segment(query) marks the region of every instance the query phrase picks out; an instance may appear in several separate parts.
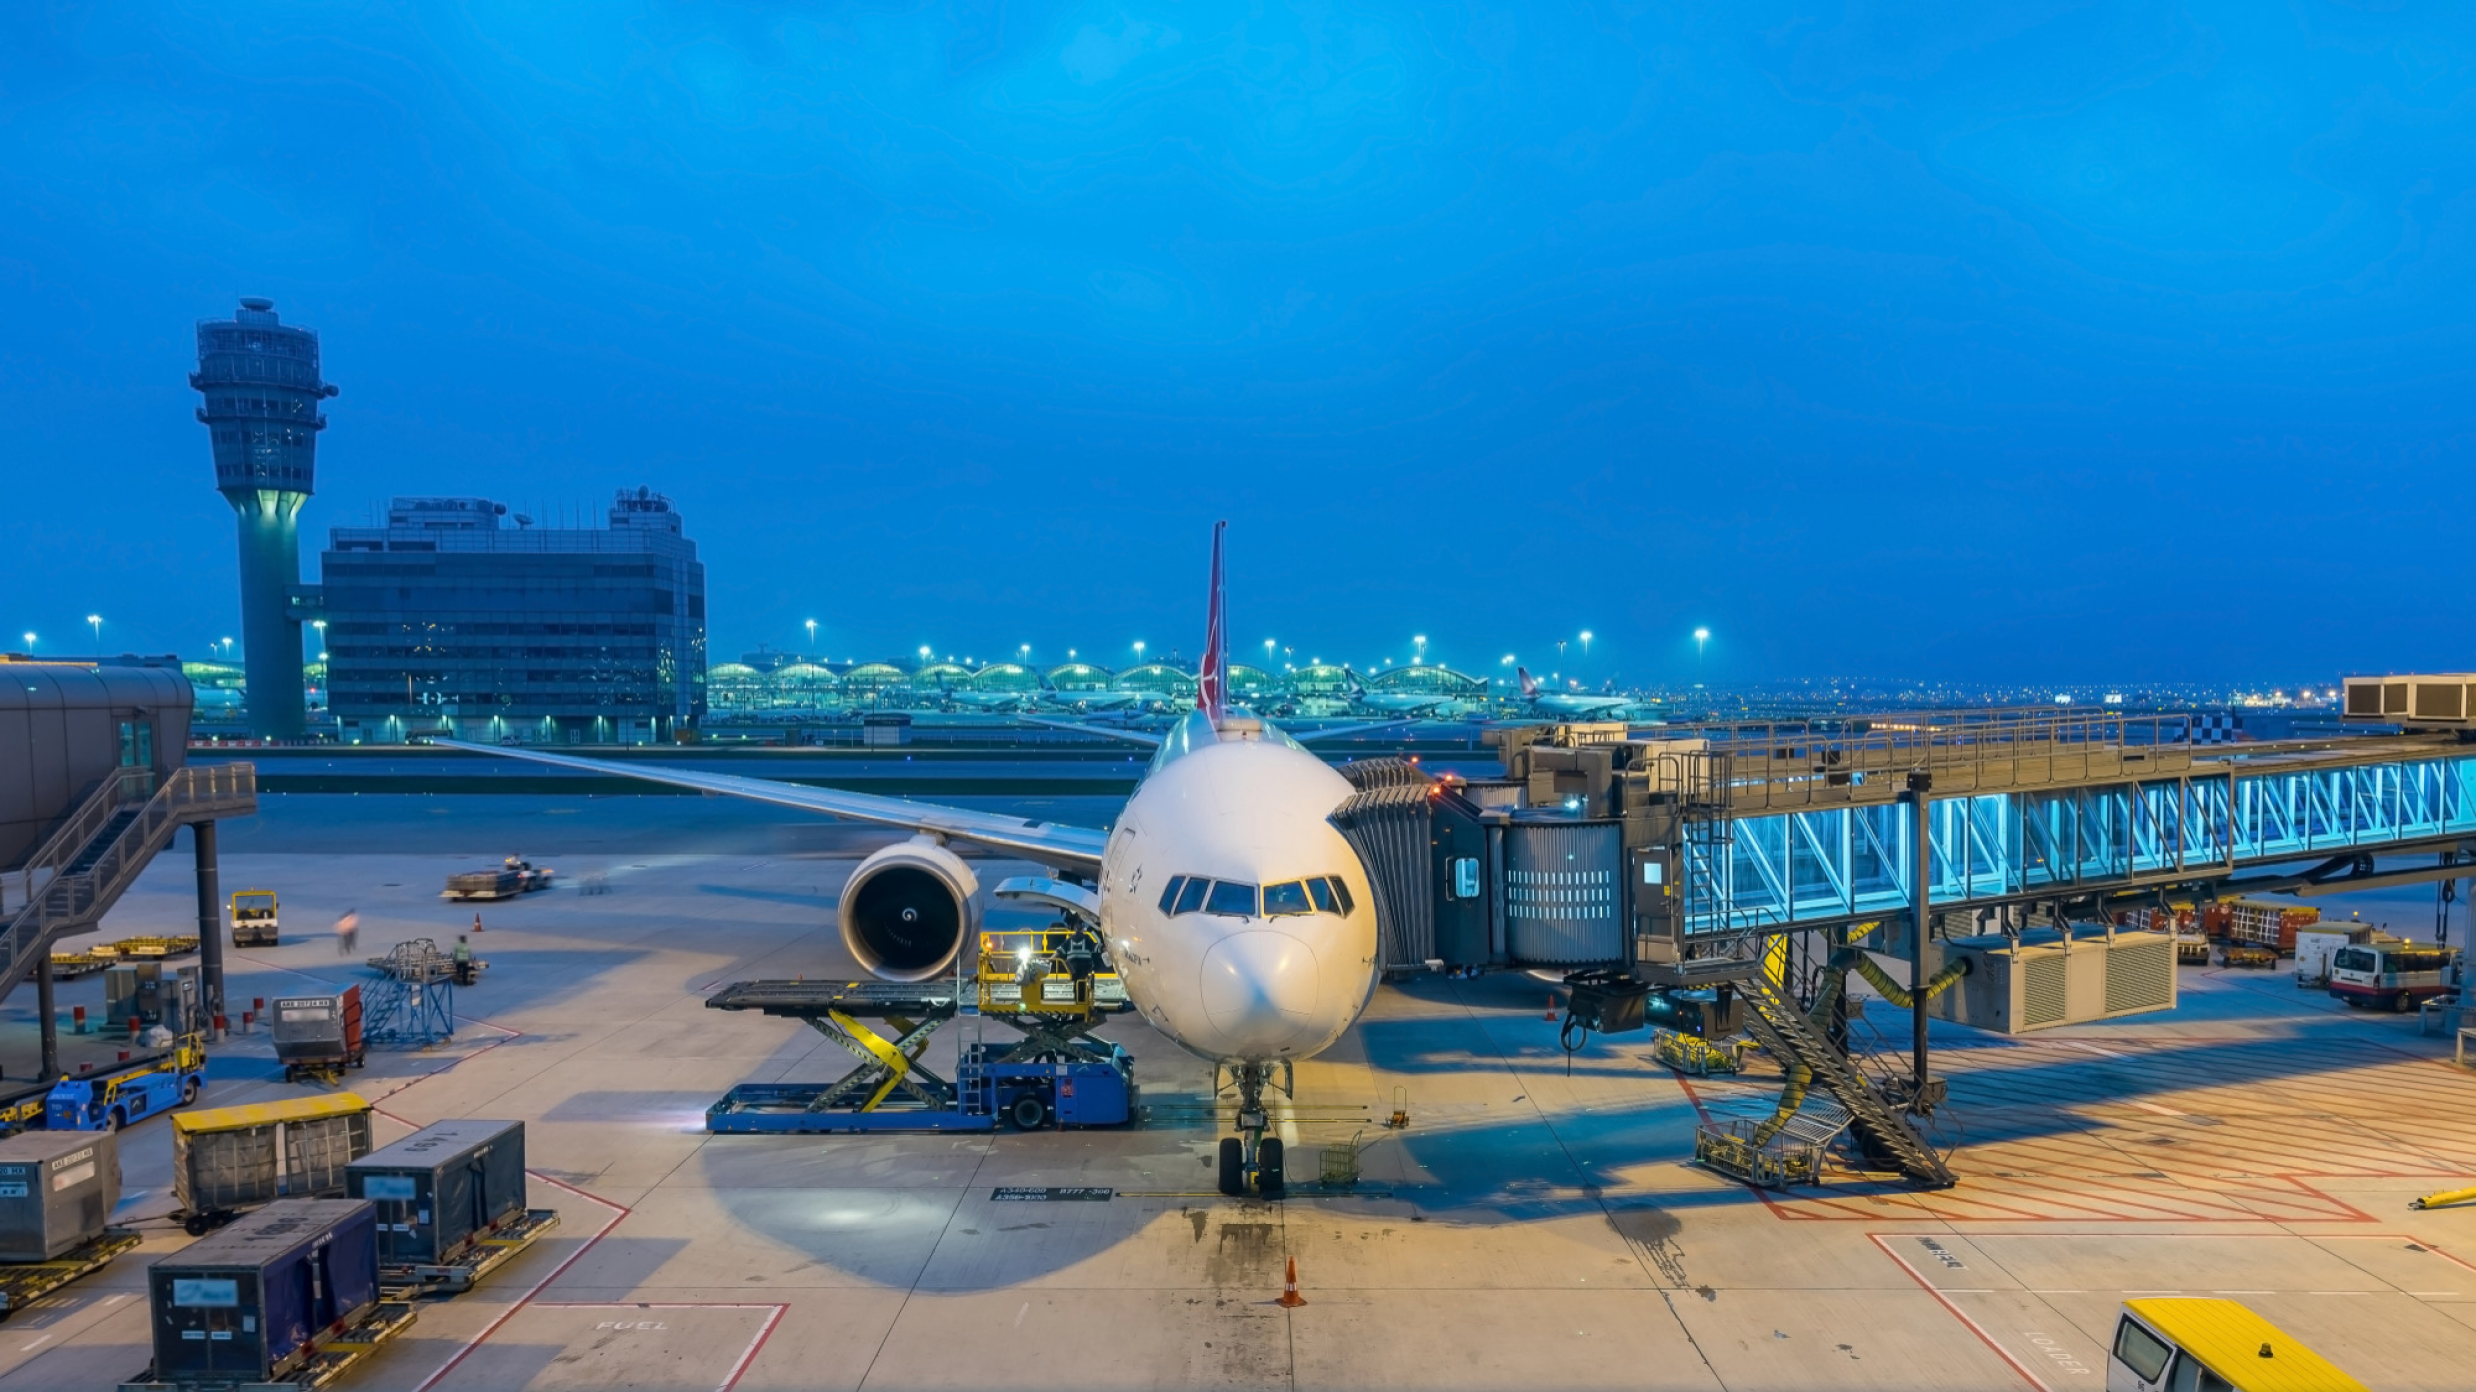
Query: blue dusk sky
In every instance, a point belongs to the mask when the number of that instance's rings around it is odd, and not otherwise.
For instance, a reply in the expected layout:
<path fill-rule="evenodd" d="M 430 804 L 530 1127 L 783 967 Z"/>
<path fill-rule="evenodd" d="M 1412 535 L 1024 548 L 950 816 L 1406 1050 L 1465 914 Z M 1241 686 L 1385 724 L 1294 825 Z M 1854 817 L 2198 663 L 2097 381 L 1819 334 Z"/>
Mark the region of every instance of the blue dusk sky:
<path fill-rule="evenodd" d="M 2473 666 L 2470 428 L 2476 405 L 2476 11 L 2463 4 L 1337 4 L 173 3 L 12 4 L 0 18 L 0 413 L 0 628 L 52 651 L 104 646 L 195 654 L 238 627 L 231 527 L 187 386 L 194 323 L 256 293 L 323 336 L 332 401 L 304 553 L 397 493 L 479 493 L 539 515 L 596 514 L 615 487 L 647 484 L 675 498 L 708 566 L 713 651 L 802 646 L 812 617 L 825 652 L 1116 657 L 1197 645 L 1209 523 L 1230 518 L 1234 642 L 1363 663 L 1428 654 L 1476 670 L 1593 630 L 1592 677 L 1689 679 L 1706 624 L 1711 678 L 2210 679 Z"/>

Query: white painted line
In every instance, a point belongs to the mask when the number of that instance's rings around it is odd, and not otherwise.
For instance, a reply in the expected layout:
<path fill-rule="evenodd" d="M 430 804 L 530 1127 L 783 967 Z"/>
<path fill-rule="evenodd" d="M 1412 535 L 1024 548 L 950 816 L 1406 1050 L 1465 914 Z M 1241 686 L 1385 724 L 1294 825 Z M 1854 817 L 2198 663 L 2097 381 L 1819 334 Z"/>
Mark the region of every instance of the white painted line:
<path fill-rule="evenodd" d="M 1020 1328 L 1028 1311 L 1028 1300 L 1021 1305 L 1013 1323 L 1016 1328 Z"/>
<path fill-rule="evenodd" d="M 45 1334 L 20 1347 L 20 1352 L 30 1351 L 51 1340 L 54 1336 L 50 1334 Z"/>
<path fill-rule="evenodd" d="M 2185 1117 L 2185 1113 L 2146 1101 L 2134 1101 L 2129 1105 L 2162 1116 L 2177 1118 Z"/>

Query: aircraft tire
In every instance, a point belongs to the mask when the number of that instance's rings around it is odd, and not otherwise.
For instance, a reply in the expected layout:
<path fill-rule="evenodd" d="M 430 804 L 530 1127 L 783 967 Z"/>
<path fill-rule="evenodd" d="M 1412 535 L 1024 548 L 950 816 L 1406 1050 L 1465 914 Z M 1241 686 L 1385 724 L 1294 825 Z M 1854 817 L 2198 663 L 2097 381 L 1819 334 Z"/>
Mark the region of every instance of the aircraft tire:
<path fill-rule="evenodd" d="M 1259 1195 L 1267 1199 L 1278 1197 L 1283 1193 L 1285 1185 L 1284 1148 L 1282 1141 L 1276 1137 L 1268 1137 L 1258 1143 L 1257 1179 Z"/>
<path fill-rule="evenodd" d="M 1244 1195 L 1245 1189 L 1243 1147 L 1239 1137 L 1226 1137 L 1221 1140 L 1218 1155 L 1218 1188 L 1223 1195 L 1235 1197 Z"/>
<path fill-rule="evenodd" d="M 1038 1095 L 1027 1092 L 1016 1097 L 1008 1111 L 1008 1118 L 1016 1129 L 1027 1132 L 1040 1129 L 1047 1121 L 1048 1108 Z"/>

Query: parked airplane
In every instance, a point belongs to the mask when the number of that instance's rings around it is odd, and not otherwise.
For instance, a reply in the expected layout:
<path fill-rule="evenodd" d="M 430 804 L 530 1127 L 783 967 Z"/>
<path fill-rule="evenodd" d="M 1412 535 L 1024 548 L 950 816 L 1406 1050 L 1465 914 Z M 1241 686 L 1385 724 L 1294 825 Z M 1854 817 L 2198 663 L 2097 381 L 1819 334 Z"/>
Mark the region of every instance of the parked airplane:
<path fill-rule="evenodd" d="M 844 944 L 863 967 L 885 980 L 926 981 L 944 974 L 977 931 L 979 880 L 948 843 L 973 844 L 1054 868 L 1062 879 L 1007 883 L 999 890 L 1057 907 L 1098 926 L 1135 1007 L 1168 1039 L 1234 1076 L 1238 1134 L 1220 1142 L 1218 1178 L 1223 1193 L 1280 1192 L 1285 1178 L 1282 1142 L 1267 1133 L 1266 1087 L 1286 1086 L 1292 1065 L 1331 1046 L 1362 1013 L 1379 979 L 1374 903 L 1366 870 L 1328 817 L 1354 791 L 1350 783 L 1297 740 L 1228 704 L 1223 529 L 1216 523 L 1211 560 L 1206 644 L 1196 707 L 1163 734 L 1076 726 L 1158 746 L 1145 775 L 1112 829 L 1087 829 L 877 796 L 651 765 L 607 763 L 526 748 L 456 744 L 458 748 L 749 798 L 917 832 L 865 858 L 843 888 L 838 913 Z M 1375 727 L 1352 726 L 1308 735 L 1327 739 Z"/>
<path fill-rule="evenodd" d="M 1594 695 L 1546 691 L 1524 667 L 1516 666 L 1522 697 L 1529 703 L 1530 713 L 1553 716 L 1601 716 L 1607 718 L 1621 718 L 1622 713 L 1637 703 L 1632 698 L 1610 694 Z"/>
<path fill-rule="evenodd" d="M 1478 712 L 1479 707 L 1461 697 L 1440 693 L 1378 692 L 1368 689 L 1353 671 L 1347 677 L 1351 706 L 1357 710 L 1440 719 L 1447 719 Z"/>

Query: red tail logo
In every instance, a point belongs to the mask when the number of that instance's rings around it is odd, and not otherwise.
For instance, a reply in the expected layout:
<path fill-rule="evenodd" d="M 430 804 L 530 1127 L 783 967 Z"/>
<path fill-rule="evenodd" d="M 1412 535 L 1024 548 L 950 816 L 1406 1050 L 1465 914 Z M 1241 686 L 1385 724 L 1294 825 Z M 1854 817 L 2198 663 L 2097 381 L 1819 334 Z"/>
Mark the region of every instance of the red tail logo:
<path fill-rule="evenodd" d="M 1517 666 L 1517 674 L 1522 694 L 1525 698 L 1535 699 L 1539 694 L 1538 682 L 1527 672 L 1526 667 Z"/>
<path fill-rule="evenodd" d="M 1217 724 L 1225 715 L 1226 640 L 1223 541 L 1226 521 L 1215 524 L 1209 581 L 1207 630 L 1199 677 L 1198 707 Z"/>

